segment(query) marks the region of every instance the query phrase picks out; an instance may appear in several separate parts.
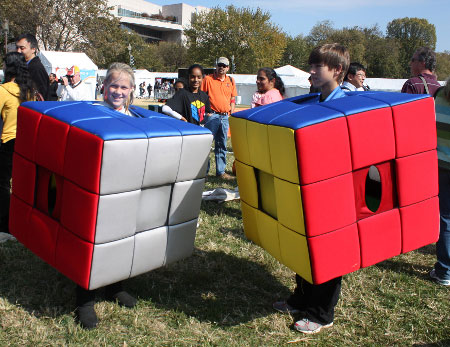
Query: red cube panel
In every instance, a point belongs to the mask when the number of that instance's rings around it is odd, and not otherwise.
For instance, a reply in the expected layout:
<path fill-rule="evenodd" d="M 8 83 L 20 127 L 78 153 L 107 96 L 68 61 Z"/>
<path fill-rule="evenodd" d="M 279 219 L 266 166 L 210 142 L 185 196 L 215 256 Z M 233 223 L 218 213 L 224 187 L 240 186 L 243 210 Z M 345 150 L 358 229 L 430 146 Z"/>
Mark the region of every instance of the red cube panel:
<path fill-rule="evenodd" d="M 310 253 L 311 267 L 313 275 L 314 284 L 320 284 L 342 275 L 355 271 L 360 268 L 360 251 L 357 226 L 354 224 L 344 228 L 322 235 L 316 237 L 308 238 L 308 241 Z"/>
<path fill-rule="evenodd" d="M 26 239 L 29 241 L 25 246 L 53 267 L 55 267 L 55 258 L 54 260 L 57 234 L 60 227 L 58 221 L 55 220 L 33 208 L 31 212 L 29 222 L 29 227 L 30 237 Z M 31 233 L 33 234 L 31 238 Z"/>
<path fill-rule="evenodd" d="M 389 211 L 366 218 L 357 222 L 358 225 L 361 251 L 361 267 L 367 267 L 400 254 L 401 250 L 401 229 L 400 214 L 398 209 L 394 209 Z"/>
<path fill-rule="evenodd" d="M 393 161 L 383 163 L 374 165 L 377 169 L 380 175 L 381 191 L 381 199 L 380 204 L 376 212 L 371 211 L 367 206 L 366 201 L 366 180 L 369 173 L 369 167 L 364 168 L 353 172 L 353 177 L 355 194 L 356 216 L 358 220 L 364 218 L 374 215 L 376 213 L 381 213 L 392 209 L 397 206 L 397 195 L 395 181 L 395 173 Z"/>
<path fill-rule="evenodd" d="M 438 195 L 438 162 L 436 150 L 426 152 L 417 154 L 398 159 L 396 160 L 397 182 L 399 203 L 400 207 L 406 206 L 415 203 L 425 200 Z"/>
<path fill-rule="evenodd" d="M 391 107 L 383 108 L 352 115 L 347 117 L 350 139 L 353 170 L 368 166 L 373 164 L 395 159 L 395 137 L 393 125 Z"/>
<path fill-rule="evenodd" d="M 59 232 L 56 248 L 56 265 L 58 270 L 72 280 L 84 288 L 89 288 L 89 283 L 93 249 L 93 244 L 83 241 L 62 227 Z"/>
<path fill-rule="evenodd" d="M 301 184 L 308 184 L 340 175 L 353 171 L 352 169 L 349 138 L 346 117 L 342 117 L 299 129 L 295 133 L 295 137 L 300 177 Z"/>
<path fill-rule="evenodd" d="M 301 188 L 307 236 L 311 237 L 323 234 L 349 225 L 356 222 L 356 218 L 353 183 L 353 175 L 350 173 L 344 175 L 304 186 Z"/>
<path fill-rule="evenodd" d="M 64 169 L 65 177 L 87 190 L 93 193 L 99 193 L 102 156 L 103 144 L 103 140 L 92 134 L 72 126 L 69 133 L 67 142 L 65 164 Z M 89 152 L 89 156 L 85 155 Z"/>
<path fill-rule="evenodd" d="M 435 197 L 416 204 L 400 208 L 401 221 L 402 227 L 402 254 L 419 248 L 437 241 L 439 237 L 439 201 L 438 197 Z"/>
<path fill-rule="evenodd" d="M 63 176 L 63 170 L 65 154 L 66 143 L 70 125 L 49 117 L 47 116 L 43 116 L 40 123 L 37 138 L 38 146 L 36 146 L 36 163 L 59 175 Z"/>
<path fill-rule="evenodd" d="M 34 196 L 36 177 L 36 165 L 30 161 L 21 156 L 14 152 L 13 159 L 12 173 L 13 181 L 12 179 L 14 194 L 21 199 L 31 206 L 35 205 L 34 204 Z"/>
<path fill-rule="evenodd" d="M 434 106 L 434 102 L 433 98 L 426 98 L 420 100 L 395 106 L 392 107 L 394 123 L 394 127 L 396 136 L 396 154 L 397 158 L 435 149 L 437 145 L 436 134 L 436 126 Z"/>
<path fill-rule="evenodd" d="M 13 194 L 10 201 L 10 208 L 9 229 L 19 242 L 25 245 L 29 244 L 28 240 L 30 232 L 29 221 L 32 209 L 32 207 L 24 202 Z"/>
<path fill-rule="evenodd" d="M 42 114 L 23 107 L 19 107 L 18 111 L 17 122 L 17 131 L 15 145 L 15 151 L 31 161 L 35 161 L 35 156 L 34 152 L 36 148 L 36 141 L 38 130 L 39 123 L 41 119 Z"/>
<path fill-rule="evenodd" d="M 83 240 L 94 243 L 95 239 L 96 222 L 99 196 L 95 194 L 90 193 L 67 180 L 64 183 L 63 193 L 65 201 L 62 207 L 61 220 L 62 225 Z"/>

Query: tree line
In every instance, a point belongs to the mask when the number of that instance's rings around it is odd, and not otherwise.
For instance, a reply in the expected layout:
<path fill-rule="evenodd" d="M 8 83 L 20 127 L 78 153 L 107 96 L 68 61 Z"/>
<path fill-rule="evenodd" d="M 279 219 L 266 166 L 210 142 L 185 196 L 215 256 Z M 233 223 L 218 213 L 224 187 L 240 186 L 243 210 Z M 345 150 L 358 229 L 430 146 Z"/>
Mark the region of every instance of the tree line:
<path fill-rule="evenodd" d="M 401 78 L 409 78 L 409 61 L 415 49 L 421 46 L 427 46 L 436 49 L 436 27 L 425 19 L 405 17 L 391 21 L 383 32 L 378 25 L 367 27 L 345 27 L 341 29 L 335 28 L 331 21 L 322 21 L 313 26 L 307 35 L 289 36 L 279 27 L 272 22 L 270 14 L 258 8 L 241 8 L 230 5 L 225 8 L 213 8 L 207 13 L 201 13 L 194 16 L 190 27 L 184 30 L 186 42 L 170 42 L 148 43 L 137 34 L 120 27 L 120 21 L 111 14 L 105 0 L 3 0 L 0 4 L 0 21 L 8 18 L 10 27 L 9 40 L 24 32 L 34 33 L 46 50 L 85 52 L 100 68 L 106 68 L 114 61 L 129 62 L 129 44 L 134 60 L 134 67 L 148 69 L 152 71 L 175 71 L 181 67 L 185 67 L 195 62 L 208 66 L 213 66 L 216 58 L 220 56 L 234 57 L 236 73 L 253 74 L 262 66 L 276 67 L 288 64 L 304 70 L 308 69 L 307 58 L 313 47 L 326 42 L 337 42 L 346 46 L 350 51 L 352 61 L 358 61 L 367 67 L 368 77 Z M 437 68 L 436 73 L 439 79 L 446 79 L 450 74 L 450 51 L 437 53 Z M 0 44 L 4 46 L 4 35 L 1 35 Z"/>

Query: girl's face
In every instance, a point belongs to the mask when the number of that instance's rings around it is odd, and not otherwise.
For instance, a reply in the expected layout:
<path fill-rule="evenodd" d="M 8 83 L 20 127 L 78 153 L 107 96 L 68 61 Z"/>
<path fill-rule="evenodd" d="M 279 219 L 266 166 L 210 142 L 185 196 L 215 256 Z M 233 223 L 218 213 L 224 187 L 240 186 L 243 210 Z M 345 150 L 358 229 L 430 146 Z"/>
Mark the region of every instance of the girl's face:
<path fill-rule="evenodd" d="M 202 83 L 203 77 L 201 70 L 198 68 L 194 68 L 189 76 L 189 84 L 191 91 L 196 92 L 200 89 Z"/>
<path fill-rule="evenodd" d="M 264 71 L 261 71 L 259 72 L 258 73 L 256 82 L 257 86 L 258 92 L 263 93 L 264 93 L 274 88 L 275 80 L 276 79 L 272 79 L 270 82 Z"/>
<path fill-rule="evenodd" d="M 111 77 L 110 83 L 105 86 L 106 93 L 105 97 L 105 101 L 116 110 L 122 109 L 125 105 L 134 89 L 131 83 L 130 78 L 127 73 L 122 73 L 114 72 Z"/>

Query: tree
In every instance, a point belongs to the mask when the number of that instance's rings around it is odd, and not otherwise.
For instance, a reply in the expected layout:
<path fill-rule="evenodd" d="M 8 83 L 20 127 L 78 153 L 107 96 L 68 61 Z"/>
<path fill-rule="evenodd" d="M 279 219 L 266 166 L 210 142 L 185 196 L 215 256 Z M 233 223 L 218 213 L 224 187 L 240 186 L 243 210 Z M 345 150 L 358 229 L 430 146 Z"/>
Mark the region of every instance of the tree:
<path fill-rule="evenodd" d="M 396 19 L 387 24 L 386 38 L 395 39 L 399 42 L 401 48 L 400 55 L 400 60 L 403 67 L 403 77 L 409 77 L 409 62 L 416 49 L 420 47 L 427 46 L 434 50 L 436 45 L 436 30 L 434 25 L 430 23 L 425 19 L 417 18 L 410 18 L 406 17 L 404 18 Z"/>
<path fill-rule="evenodd" d="M 190 27 L 185 30 L 187 40 L 189 60 L 201 63 L 207 66 L 213 66 L 218 57 L 225 56 L 229 58 L 234 55 L 237 73 L 254 73 L 261 67 L 266 66 L 273 67 L 279 63 L 286 45 L 286 39 L 284 33 L 275 25 L 270 22 L 270 14 L 259 9 L 253 10 L 249 8 L 237 8 L 229 5 L 225 10 L 218 8 L 213 8 L 209 12 L 194 16 Z"/>
<path fill-rule="evenodd" d="M 309 70 L 308 59 L 312 46 L 308 42 L 301 34 L 293 38 L 291 37 L 287 37 L 287 44 L 281 60 L 280 65 L 285 65 L 289 64 L 303 70 Z"/>
<path fill-rule="evenodd" d="M 75 46 L 81 42 L 85 42 L 87 34 L 107 35 L 107 31 L 95 24 L 102 18 L 112 20 L 113 16 L 108 12 L 109 8 L 106 0 L 23 0 L 19 1 L 7 0 L 3 0 L 0 4 L 0 9 L 4 16 L 9 19 L 12 32 L 15 36 L 21 33 L 28 32 L 34 34 L 45 50 L 68 51 L 73 50 Z"/>
<path fill-rule="evenodd" d="M 164 71 L 175 72 L 181 67 L 186 67 L 187 63 L 187 48 L 178 42 L 160 42 L 156 47 L 156 51 L 162 63 Z"/>
<path fill-rule="evenodd" d="M 447 80 L 450 76 L 450 51 L 445 51 L 442 53 L 437 53 L 437 59 L 436 74 L 439 80 Z"/>
<path fill-rule="evenodd" d="M 310 32 L 306 38 L 310 45 L 314 47 L 329 41 L 330 36 L 337 30 L 333 28 L 333 24 L 332 22 L 328 20 L 324 20 L 324 21 L 319 22 L 315 25 L 313 27 L 310 31 Z"/>

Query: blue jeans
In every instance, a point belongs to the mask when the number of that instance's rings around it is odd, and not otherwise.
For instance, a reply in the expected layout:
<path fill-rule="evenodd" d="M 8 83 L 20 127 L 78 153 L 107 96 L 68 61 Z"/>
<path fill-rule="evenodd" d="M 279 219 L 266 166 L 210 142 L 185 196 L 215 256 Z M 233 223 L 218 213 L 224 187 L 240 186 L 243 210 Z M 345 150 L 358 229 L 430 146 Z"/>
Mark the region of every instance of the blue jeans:
<path fill-rule="evenodd" d="M 450 280 L 450 171 L 441 169 L 439 171 L 439 194 L 440 216 L 440 235 L 436 247 L 437 261 L 435 265 L 435 270 L 438 277 L 446 280 Z"/>
<path fill-rule="evenodd" d="M 227 148 L 226 149 L 227 141 L 228 128 L 229 126 L 228 115 L 220 115 L 215 113 L 211 113 L 211 115 L 206 117 L 205 128 L 209 129 L 212 133 L 214 138 L 215 144 L 215 155 L 216 171 L 216 175 L 219 176 L 225 173 Z M 208 167 L 207 172 L 209 172 L 209 160 L 208 163 Z"/>

